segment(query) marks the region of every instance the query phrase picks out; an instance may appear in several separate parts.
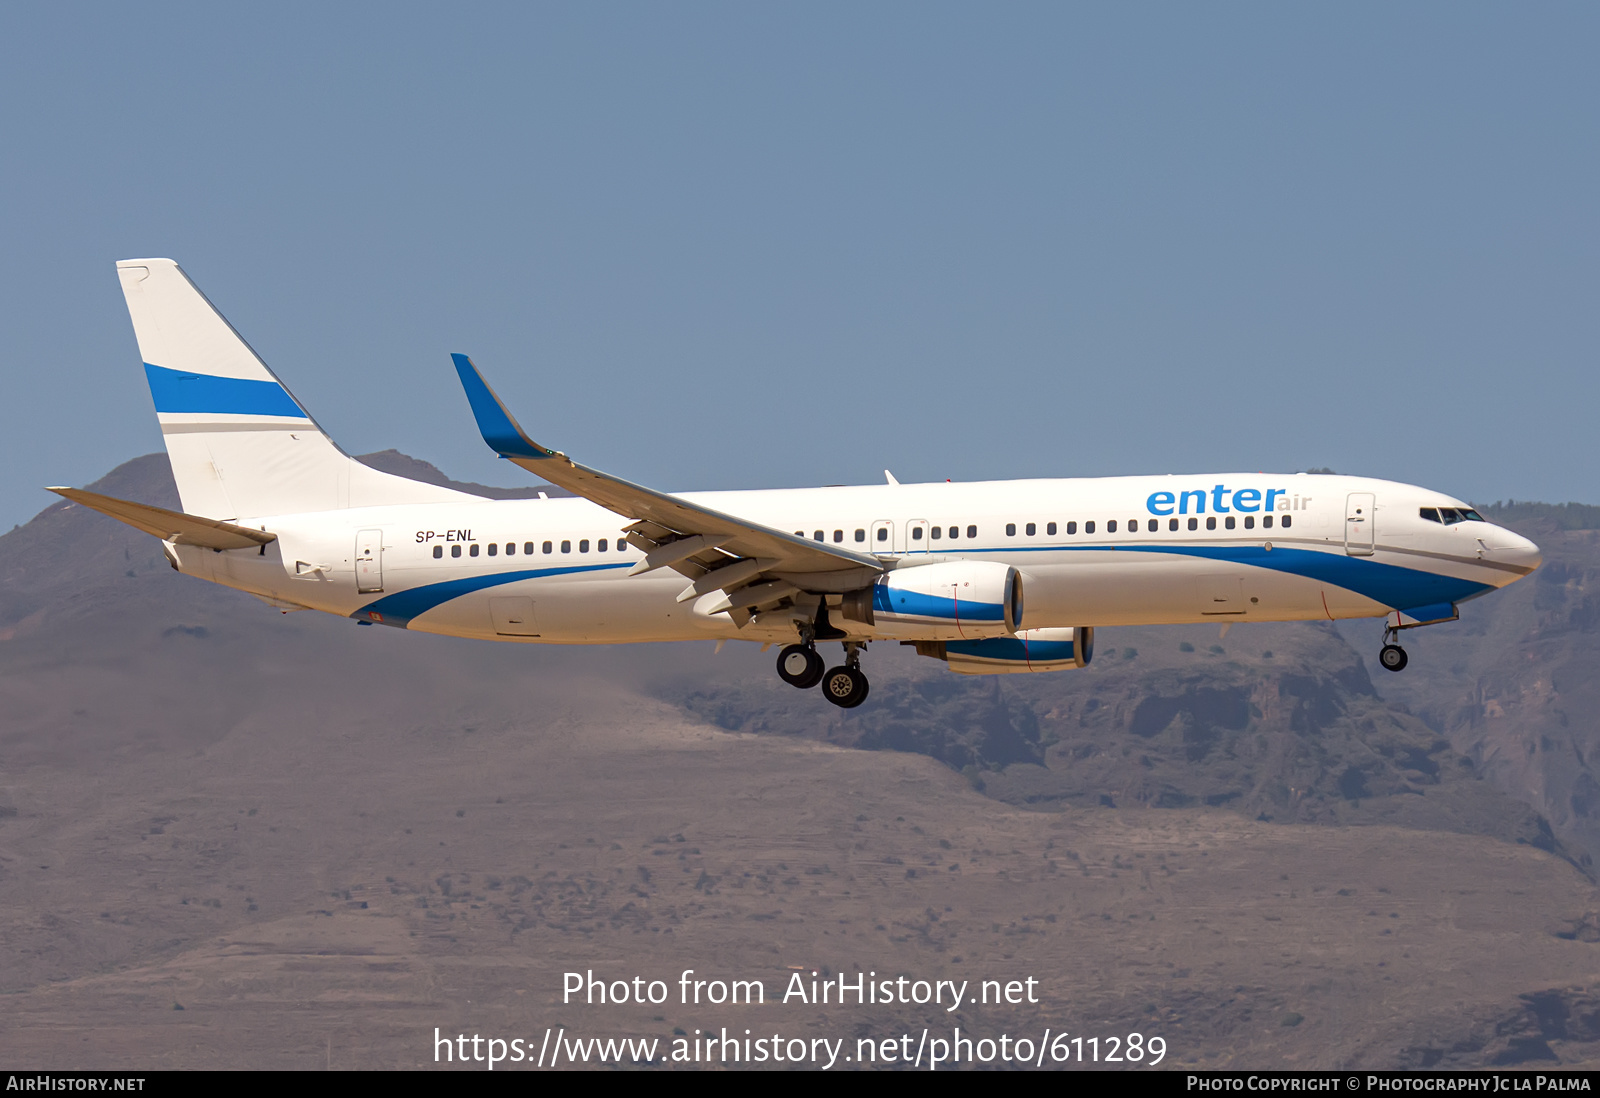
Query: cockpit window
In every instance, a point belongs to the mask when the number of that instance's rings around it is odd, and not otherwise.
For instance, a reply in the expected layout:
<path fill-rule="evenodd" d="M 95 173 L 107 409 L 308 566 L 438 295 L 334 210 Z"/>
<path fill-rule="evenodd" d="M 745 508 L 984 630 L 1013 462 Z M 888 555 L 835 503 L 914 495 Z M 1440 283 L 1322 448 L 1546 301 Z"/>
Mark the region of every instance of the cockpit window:
<path fill-rule="evenodd" d="M 1432 508 L 1425 507 L 1419 509 L 1419 514 L 1422 519 L 1451 525 L 1466 521 L 1485 521 L 1477 511 L 1469 508 L 1452 508 L 1448 507 Z"/>

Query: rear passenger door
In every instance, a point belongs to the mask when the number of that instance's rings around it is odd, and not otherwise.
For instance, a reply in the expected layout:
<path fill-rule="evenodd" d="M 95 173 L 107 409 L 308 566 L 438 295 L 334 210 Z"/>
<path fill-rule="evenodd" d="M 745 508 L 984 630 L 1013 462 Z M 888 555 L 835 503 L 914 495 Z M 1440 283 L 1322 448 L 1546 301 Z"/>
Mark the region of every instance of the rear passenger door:
<path fill-rule="evenodd" d="M 355 550 L 355 568 L 358 593 L 375 593 L 383 591 L 382 565 L 382 530 L 369 529 L 358 532 Z"/>

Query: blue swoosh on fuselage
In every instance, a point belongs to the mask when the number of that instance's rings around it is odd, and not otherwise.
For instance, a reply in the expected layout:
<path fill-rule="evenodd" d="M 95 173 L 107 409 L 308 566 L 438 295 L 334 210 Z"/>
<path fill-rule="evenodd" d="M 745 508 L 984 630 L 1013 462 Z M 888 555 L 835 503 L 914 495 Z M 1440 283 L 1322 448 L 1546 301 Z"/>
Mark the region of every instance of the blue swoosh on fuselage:
<path fill-rule="evenodd" d="M 523 580 L 560 575 L 611 570 L 632 566 L 633 562 L 624 561 L 615 563 L 517 570 L 479 575 L 424 585 L 387 595 L 362 607 L 350 615 L 354 619 L 405 628 L 411 620 L 444 603 L 470 593 Z"/>
<path fill-rule="evenodd" d="M 1394 610 L 1440 603 L 1459 602 L 1495 589 L 1493 585 L 1331 552 L 1277 546 L 1270 550 L 1260 546 L 1153 545 L 1107 545 L 1003 547 L 970 551 L 974 556 L 996 552 L 1139 552 L 1189 556 L 1266 569 L 1305 577 L 1360 594 Z"/>
<path fill-rule="evenodd" d="M 1084 545 L 1064 546 L 996 547 L 967 552 L 982 560 L 981 554 L 1025 552 L 1138 552 L 1188 556 L 1284 572 L 1352 591 L 1394 609 L 1459 602 L 1494 589 L 1492 585 L 1330 552 L 1283 547 L 1241 546 Z M 526 579 L 631 567 L 630 561 L 605 564 L 529 569 L 487 574 L 425 585 L 385 596 L 353 612 L 351 618 L 402 627 L 425 612 L 465 594 Z M 878 610 L 949 618 L 955 606 L 949 601 L 926 596 L 927 601 L 916 607 L 876 606 Z M 999 620 L 1004 609 L 991 604 L 963 603 L 961 616 L 976 620 Z"/>
<path fill-rule="evenodd" d="M 1284 547 L 1189 547 L 1127 546 L 1126 551 L 1176 553 L 1273 570 L 1309 578 L 1358 593 L 1392 609 L 1402 609 L 1429 604 L 1458 602 L 1493 589 L 1492 585 L 1342 554 Z"/>

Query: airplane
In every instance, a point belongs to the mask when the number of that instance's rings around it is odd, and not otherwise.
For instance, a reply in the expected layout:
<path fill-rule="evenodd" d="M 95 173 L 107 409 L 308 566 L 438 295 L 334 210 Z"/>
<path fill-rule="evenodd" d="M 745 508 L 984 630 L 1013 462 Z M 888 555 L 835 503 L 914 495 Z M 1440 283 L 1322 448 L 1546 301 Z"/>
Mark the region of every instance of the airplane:
<path fill-rule="evenodd" d="M 181 513 L 62 486 L 50 490 L 159 538 L 174 570 L 248 592 L 282 610 L 315 609 L 373 625 L 516 643 L 579 644 L 742 639 L 779 647 L 777 675 L 846 709 L 861 705 L 870 689 L 860 658 L 871 641 L 898 642 L 965 675 L 1044 672 L 1088 666 L 1097 627 L 1133 625 L 1386 618 L 1380 666 L 1399 672 L 1409 661 L 1397 638 L 1405 630 L 1459 619 L 1458 605 L 1530 574 L 1542 559 L 1535 543 L 1488 521 L 1462 500 L 1413 485 L 1353 476 L 1249 473 L 901 484 L 887 473 L 885 484 L 668 494 L 601 472 L 531 439 L 465 354 L 451 357 L 478 428 L 491 450 L 574 496 L 496 501 L 374 470 L 342 451 L 174 261 L 157 258 L 120 261 L 117 268 L 181 501 Z M 839 641 L 844 661 L 829 669 L 816 648 Z"/>

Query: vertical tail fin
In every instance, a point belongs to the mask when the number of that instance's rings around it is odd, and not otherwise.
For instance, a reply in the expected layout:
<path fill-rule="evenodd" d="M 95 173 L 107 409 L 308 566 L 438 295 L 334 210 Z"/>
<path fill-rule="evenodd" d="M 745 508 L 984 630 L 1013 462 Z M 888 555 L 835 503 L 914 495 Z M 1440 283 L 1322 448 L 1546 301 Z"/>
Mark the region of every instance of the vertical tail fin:
<path fill-rule="evenodd" d="M 223 519 L 403 503 L 419 503 L 476 498 L 446 489 L 379 472 L 359 463 L 338 448 L 175 262 L 169 259 L 120 260 L 117 267 L 185 513 Z"/>

